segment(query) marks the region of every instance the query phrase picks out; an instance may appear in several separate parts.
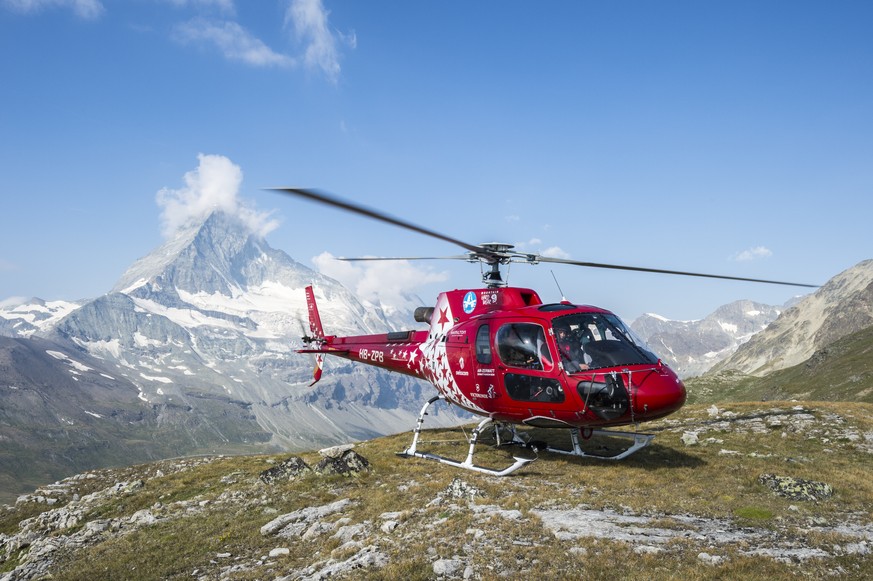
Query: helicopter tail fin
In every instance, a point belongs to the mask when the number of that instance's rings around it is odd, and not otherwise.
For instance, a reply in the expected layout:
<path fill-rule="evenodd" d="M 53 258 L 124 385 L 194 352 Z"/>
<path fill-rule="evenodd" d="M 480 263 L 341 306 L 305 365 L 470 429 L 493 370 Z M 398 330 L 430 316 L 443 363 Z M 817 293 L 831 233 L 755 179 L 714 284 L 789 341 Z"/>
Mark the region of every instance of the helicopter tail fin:
<path fill-rule="evenodd" d="M 314 294 L 313 286 L 310 285 L 305 288 L 308 311 L 310 331 L 315 339 L 323 339 L 325 336 L 319 314 Z"/>
<path fill-rule="evenodd" d="M 325 339 L 325 337 L 317 306 L 314 294 L 313 286 L 310 285 L 305 288 L 308 311 L 310 332 L 313 336 L 310 338 L 304 338 L 305 341 L 311 342 Z M 313 375 L 313 380 L 310 387 L 317 383 L 321 378 L 323 370 L 323 360 L 324 358 L 322 353 L 316 353 L 315 358 L 315 367 Z"/>

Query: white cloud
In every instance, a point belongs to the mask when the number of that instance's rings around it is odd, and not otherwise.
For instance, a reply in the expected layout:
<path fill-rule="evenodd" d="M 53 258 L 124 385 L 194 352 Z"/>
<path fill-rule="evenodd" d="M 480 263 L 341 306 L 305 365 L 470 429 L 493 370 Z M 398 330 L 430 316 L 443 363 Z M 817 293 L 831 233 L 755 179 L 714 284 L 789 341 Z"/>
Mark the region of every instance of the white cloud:
<path fill-rule="evenodd" d="M 98 0 L 2 0 L 3 5 L 14 11 L 22 13 L 33 13 L 38 12 L 44 9 L 57 7 L 66 8 L 70 8 L 78 17 L 86 19 L 97 19 L 104 11 L 104 5 Z"/>
<path fill-rule="evenodd" d="M 514 244 L 516 249 L 521 252 L 526 252 L 533 253 L 548 257 L 566 259 L 570 259 L 571 255 L 558 246 L 554 246 L 543 248 L 543 241 L 538 238 L 532 238 L 525 242 L 517 242 Z"/>
<path fill-rule="evenodd" d="M 550 257 L 552 258 L 569 259 L 571 258 L 570 254 L 565 251 L 557 246 L 553 246 L 540 250 L 539 253 L 543 256 Z"/>
<path fill-rule="evenodd" d="M 258 67 L 292 67 L 297 64 L 294 58 L 276 52 L 237 23 L 230 21 L 214 21 L 198 18 L 176 26 L 173 35 L 176 40 L 185 44 L 190 43 L 204 45 L 211 45 L 218 49 L 226 59 Z"/>
<path fill-rule="evenodd" d="M 213 212 L 219 210 L 236 216 L 242 220 L 251 231 L 262 236 L 276 228 L 279 222 L 270 218 L 270 213 L 256 211 L 241 201 L 238 196 L 243 177 L 241 169 L 224 156 L 198 154 L 199 164 L 197 169 L 187 172 L 184 176 L 185 187 L 178 189 L 163 188 L 156 194 L 156 201 L 162 209 L 161 219 L 163 234 L 168 237 L 180 228 L 191 223 L 204 220 Z"/>
<path fill-rule="evenodd" d="M 321 0 L 290 0 L 285 15 L 285 26 L 293 28 L 297 40 L 305 45 L 303 60 L 306 67 L 312 69 L 320 69 L 332 82 L 336 82 L 339 76 L 341 68 L 339 62 L 340 55 L 339 44 L 345 44 L 354 50 L 356 43 L 356 37 L 353 33 L 346 35 L 331 29 L 327 22 L 329 13 L 324 7 Z"/>
<path fill-rule="evenodd" d="M 736 253 L 731 259 L 731 260 L 740 262 L 749 261 L 765 258 L 772 256 L 772 251 L 763 246 L 758 246 Z"/>
<path fill-rule="evenodd" d="M 157 4 L 190 11 L 199 16 L 186 22 L 176 24 L 172 29 L 171 37 L 179 43 L 216 49 L 225 59 L 256 67 L 294 69 L 301 67 L 322 72 L 332 83 L 337 83 L 340 73 L 341 50 L 345 47 L 355 49 L 357 41 L 354 33 L 344 34 L 329 25 L 329 14 L 321 0 L 282 0 L 286 8 L 282 26 L 300 46 L 301 54 L 286 54 L 274 50 L 252 32 L 239 23 L 234 0 L 151 0 Z M 106 10 L 101 0 L 0 0 L 0 7 L 24 14 L 36 13 L 49 8 L 70 8 L 81 18 L 96 19 Z M 140 25 L 141 30 L 150 28 Z"/>
<path fill-rule="evenodd" d="M 330 252 L 325 252 L 311 259 L 319 272 L 337 280 L 359 297 L 372 303 L 382 305 L 390 315 L 392 309 L 409 309 L 419 305 L 410 303 L 409 295 L 415 294 L 426 285 L 448 280 L 449 276 L 447 272 L 435 272 L 429 269 L 417 267 L 405 260 L 348 262 L 336 259 Z"/>

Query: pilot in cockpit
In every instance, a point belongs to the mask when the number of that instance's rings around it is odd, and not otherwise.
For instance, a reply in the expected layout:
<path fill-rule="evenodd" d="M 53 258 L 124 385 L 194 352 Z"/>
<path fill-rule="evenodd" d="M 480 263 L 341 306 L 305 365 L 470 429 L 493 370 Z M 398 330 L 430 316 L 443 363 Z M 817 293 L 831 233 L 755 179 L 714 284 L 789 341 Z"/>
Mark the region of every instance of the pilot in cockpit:
<path fill-rule="evenodd" d="M 567 373 L 577 373 L 581 371 L 589 369 L 590 358 L 584 352 L 581 341 L 577 338 L 567 324 L 559 323 L 554 325 L 556 341 L 558 348 L 561 361 Z"/>

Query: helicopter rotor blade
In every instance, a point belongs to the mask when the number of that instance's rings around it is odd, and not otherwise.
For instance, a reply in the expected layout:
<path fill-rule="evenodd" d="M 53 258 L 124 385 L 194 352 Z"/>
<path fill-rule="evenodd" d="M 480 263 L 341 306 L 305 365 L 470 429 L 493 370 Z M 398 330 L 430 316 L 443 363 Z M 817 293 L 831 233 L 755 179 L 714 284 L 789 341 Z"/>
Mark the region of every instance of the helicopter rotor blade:
<path fill-rule="evenodd" d="M 315 202 L 334 207 L 387 223 L 454 244 L 476 254 L 489 254 L 488 250 L 482 247 L 473 245 L 412 223 L 366 207 L 318 191 L 300 188 L 277 187 L 268 189 L 304 198 Z"/>
<path fill-rule="evenodd" d="M 814 288 L 820 285 L 722 275 L 590 262 L 548 257 L 539 255 L 513 252 L 512 246 L 493 243 L 474 245 L 364 206 L 315 190 L 300 188 L 276 187 L 266 189 L 303 198 L 308 200 L 380 221 L 459 246 L 471 253 L 465 256 L 396 258 L 392 257 L 350 258 L 338 258 L 345 261 L 458 259 L 474 262 L 478 260 L 491 264 L 493 268 L 508 262 L 526 262 L 532 264 L 543 262 L 566 264 L 585 267 L 687 276 Z"/>
<path fill-rule="evenodd" d="M 620 270 L 677 275 L 741 281 L 783 285 L 813 288 L 817 288 L 821 285 L 750 278 L 722 275 L 670 270 L 631 266 L 599 263 L 579 261 L 541 256 L 537 256 L 536 260 L 540 262 L 545 262 L 565 264 L 587 267 Z"/>
<path fill-rule="evenodd" d="M 343 257 L 336 257 L 336 260 L 349 261 L 403 261 L 432 260 L 458 260 L 471 261 L 471 255 L 457 255 L 455 256 L 427 257 Z"/>

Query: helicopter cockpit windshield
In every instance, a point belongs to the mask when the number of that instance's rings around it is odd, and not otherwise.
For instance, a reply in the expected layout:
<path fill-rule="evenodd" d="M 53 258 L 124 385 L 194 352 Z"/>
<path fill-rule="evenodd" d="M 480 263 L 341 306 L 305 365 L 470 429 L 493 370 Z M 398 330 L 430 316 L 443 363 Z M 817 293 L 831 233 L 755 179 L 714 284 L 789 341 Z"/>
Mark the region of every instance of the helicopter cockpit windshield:
<path fill-rule="evenodd" d="M 637 336 L 615 315 L 599 313 L 584 313 L 556 317 L 553 321 L 554 334 L 562 364 L 568 373 L 576 373 L 590 369 L 625 365 L 656 364 L 658 359 L 648 348 L 642 339 Z"/>

